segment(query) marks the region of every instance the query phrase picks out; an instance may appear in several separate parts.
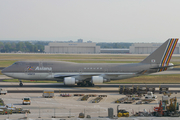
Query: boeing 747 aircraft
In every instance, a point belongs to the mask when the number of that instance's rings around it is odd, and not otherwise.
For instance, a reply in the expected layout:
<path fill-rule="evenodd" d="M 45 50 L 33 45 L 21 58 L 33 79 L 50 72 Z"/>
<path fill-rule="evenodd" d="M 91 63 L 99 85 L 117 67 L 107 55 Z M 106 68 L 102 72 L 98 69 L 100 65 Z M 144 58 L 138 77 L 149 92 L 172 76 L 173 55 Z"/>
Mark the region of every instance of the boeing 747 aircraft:
<path fill-rule="evenodd" d="M 164 71 L 170 69 L 172 69 L 174 65 L 171 63 L 169 63 L 175 48 L 178 41 L 178 39 L 176 38 L 173 38 L 169 39 L 158 48 L 151 54 L 149 56 L 139 63 L 124 64 L 112 63 L 75 63 L 56 61 L 52 62 L 48 61 L 38 61 L 40 62 L 34 61 L 19 61 L 4 69 L 2 71 L 3 74 L 16 79 L 19 79 L 20 83 L 20 86 L 23 86 L 22 79 L 25 80 L 51 80 L 60 81 L 64 82 L 64 85 L 73 85 L 77 84 L 79 86 L 94 86 L 94 84 L 102 83 L 107 81 L 124 79 L 138 76 L 143 75 L 151 74 L 152 73 Z"/>

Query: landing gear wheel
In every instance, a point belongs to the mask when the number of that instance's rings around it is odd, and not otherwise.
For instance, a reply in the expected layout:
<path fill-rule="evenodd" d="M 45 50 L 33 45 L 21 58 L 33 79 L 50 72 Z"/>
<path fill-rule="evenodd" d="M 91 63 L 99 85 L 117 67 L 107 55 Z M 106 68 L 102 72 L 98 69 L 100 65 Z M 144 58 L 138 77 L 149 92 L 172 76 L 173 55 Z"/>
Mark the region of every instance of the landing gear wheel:
<path fill-rule="evenodd" d="M 89 81 L 88 86 L 93 87 L 94 85 L 94 84 L 90 82 Z"/>
<path fill-rule="evenodd" d="M 21 88 L 23 85 L 23 83 L 21 81 L 19 85 Z"/>
<path fill-rule="evenodd" d="M 77 83 L 77 86 L 86 87 L 94 87 L 94 84 L 88 81 L 84 81 L 80 83 Z"/>
<path fill-rule="evenodd" d="M 94 84 L 88 81 L 87 83 L 86 81 L 86 86 L 91 87 L 95 86 L 94 85 Z"/>
<path fill-rule="evenodd" d="M 83 83 L 81 83 L 80 86 L 83 87 L 86 85 Z"/>
<path fill-rule="evenodd" d="M 88 87 L 89 87 L 89 84 L 87 83 L 83 86 Z"/>
<path fill-rule="evenodd" d="M 81 83 L 77 83 L 77 86 L 81 86 Z"/>

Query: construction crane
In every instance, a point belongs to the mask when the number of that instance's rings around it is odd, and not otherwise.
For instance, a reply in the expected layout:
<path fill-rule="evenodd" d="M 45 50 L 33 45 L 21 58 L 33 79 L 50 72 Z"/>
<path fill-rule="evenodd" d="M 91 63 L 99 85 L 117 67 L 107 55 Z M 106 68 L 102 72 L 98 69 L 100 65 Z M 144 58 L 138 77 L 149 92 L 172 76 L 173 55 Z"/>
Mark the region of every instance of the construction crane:
<path fill-rule="evenodd" d="M 154 116 L 158 116 L 159 117 L 164 116 L 179 117 L 180 116 L 179 111 L 179 104 L 177 102 L 177 98 L 175 97 L 170 99 L 170 104 L 168 105 L 164 104 L 164 108 L 162 102 L 163 101 L 160 101 L 159 106 L 160 107 L 154 107 Z"/>
<path fill-rule="evenodd" d="M 159 107 L 154 107 L 154 116 L 159 116 L 159 117 L 163 116 L 163 112 L 162 101 L 160 99 Z"/>

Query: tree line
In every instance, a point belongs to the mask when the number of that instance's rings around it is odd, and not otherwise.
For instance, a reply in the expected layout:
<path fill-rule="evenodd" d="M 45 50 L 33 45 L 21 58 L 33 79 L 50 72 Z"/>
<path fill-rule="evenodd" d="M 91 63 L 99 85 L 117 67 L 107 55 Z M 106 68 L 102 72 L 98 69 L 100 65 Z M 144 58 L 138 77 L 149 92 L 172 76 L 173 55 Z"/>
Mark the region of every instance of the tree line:
<path fill-rule="evenodd" d="M 34 43 L 27 41 L 18 41 L 20 42 L 14 41 L 16 42 L 8 41 L 0 41 L 0 52 L 4 53 L 19 52 L 28 52 L 26 53 L 30 52 L 34 52 L 32 53 L 37 52 L 44 52 L 44 45 L 48 44 L 45 42 L 38 41 L 36 42 L 32 42 Z"/>
<path fill-rule="evenodd" d="M 0 41 L 0 52 L 3 53 L 19 52 L 20 50 L 20 52 L 29 53 L 33 53 L 40 52 L 40 53 L 44 52 L 44 46 L 50 44 L 48 43 L 52 41 L 7 41 L 3 40 L 5 41 Z M 128 47 L 132 45 L 132 43 L 97 43 L 96 45 L 101 47 L 102 48 L 130 48 Z"/>

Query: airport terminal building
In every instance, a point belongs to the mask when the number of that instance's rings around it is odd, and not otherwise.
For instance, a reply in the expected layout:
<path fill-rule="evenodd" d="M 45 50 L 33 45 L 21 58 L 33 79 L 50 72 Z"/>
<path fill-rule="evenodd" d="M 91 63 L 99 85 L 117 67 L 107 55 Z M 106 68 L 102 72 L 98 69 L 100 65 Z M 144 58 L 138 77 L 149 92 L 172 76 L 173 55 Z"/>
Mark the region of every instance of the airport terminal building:
<path fill-rule="evenodd" d="M 93 54 L 100 53 L 100 46 L 96 46 L 96 43 L 87 42 L 89 43 L 81 42 L 72 42 L 64 43 L 52 42 L 54 43 L 49 43 L 49 45 L 45 46 L 45 52 L 48 53 L 62 53 L 77 54 Z"/>
<path fill-rule="evenodd" d="M 134 43 L 134 45 L 133 43 L 131 47 L 130 45 L 129 52 L 131 54 L 150 54 L 154 51 L 160 46 L 163 44 L 161 43 Z M 180 54 L 180 48 L 179 44 L 177 44 L 175 50 L 174 49 L 174 54 Z"/>

